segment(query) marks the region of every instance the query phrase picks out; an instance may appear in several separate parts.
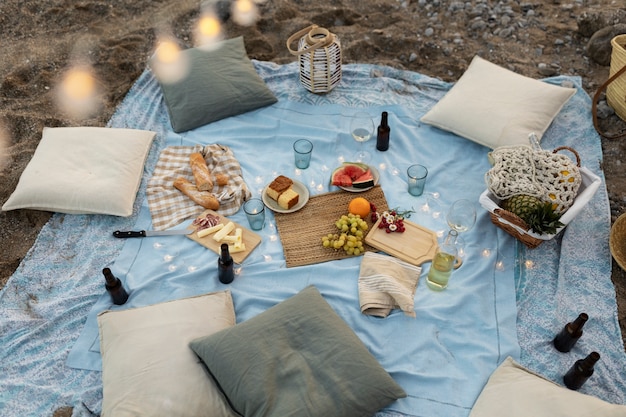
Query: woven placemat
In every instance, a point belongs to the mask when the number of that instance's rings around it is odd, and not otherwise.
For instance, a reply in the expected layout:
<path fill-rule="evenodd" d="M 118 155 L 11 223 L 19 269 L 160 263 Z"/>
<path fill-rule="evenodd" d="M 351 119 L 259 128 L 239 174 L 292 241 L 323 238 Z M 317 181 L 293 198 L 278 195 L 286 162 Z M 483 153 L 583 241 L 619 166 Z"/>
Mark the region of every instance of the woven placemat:
<path fill-rule="evenodd" d="M 336 233 L 335 221 L 348 212 L 348 204 L 355 197 L 363 197 L 375 205 L 378 211 L 381 212 L 389 209 L 384 193 L 378 184 L 371 189 L 358 194 L 344 191 L 331 192 L 311 197 L 303 208 L 293 213 L 285 214 L 275 213 L 276 224 L 282 244 L 287 267 L 291 267 L 307 265 L 346 258 L 354 255 L 348 255 L 342 250 L 327 249 L 322 246 L 321 237 L 330 233 Z M 370 228 L 373 224 L 369 215 L 366 220 Z M 375 248 L 365 245 L 366 250 L 377 251 Z"/>

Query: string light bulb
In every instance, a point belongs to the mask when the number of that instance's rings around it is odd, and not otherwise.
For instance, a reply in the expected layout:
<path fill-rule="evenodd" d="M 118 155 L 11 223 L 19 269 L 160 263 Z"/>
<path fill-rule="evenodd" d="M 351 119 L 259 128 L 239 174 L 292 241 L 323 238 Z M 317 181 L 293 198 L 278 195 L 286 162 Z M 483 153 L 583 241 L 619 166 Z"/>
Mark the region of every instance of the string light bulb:
<path fill-rule="evenodd" d="M 255 23 L 258 18 L 258 10 L 256 5 L 250 0 L 235 0 L 232 5 L 232 12 L 233 20 L 238 24 L 244 26 L 249 26 Z"/>
<path fill-rule="evenodd" d="M 205 12 L 198 22 L 196 29 L 195 36 L 196 45 L 205 49 L 211 49 L 216 46 L 218 42 L 222 39 L 222 29 L 220 21 L 214 12 Z"/>
<path fill-rule="evenodd" d="M 151 63 L 151 67 L 159 81 L 166 84 L 176 83 L 188 75 L 189 66 L 186 55 L 182 54 L 179 46 L 177 42 L 167 36 L 160 36 L 158 39 L 158 44 Z"/>
<path fill-rule="evenodd" d="M 93 73 L 91 66 L 78 64 L 69 68 L 63 77 L 57 91 L 57 99 L 59 107 L 71 116 L 77 119 L 84 119 L 89 117 L 95 113 L 99 106 L 97 81 Z"/>

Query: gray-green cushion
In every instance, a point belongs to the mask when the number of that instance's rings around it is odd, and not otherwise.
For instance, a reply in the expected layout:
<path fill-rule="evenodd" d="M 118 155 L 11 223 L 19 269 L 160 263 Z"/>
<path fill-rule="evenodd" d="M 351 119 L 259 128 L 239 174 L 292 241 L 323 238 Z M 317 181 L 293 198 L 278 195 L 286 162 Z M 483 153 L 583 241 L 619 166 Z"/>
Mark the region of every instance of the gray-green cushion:
<path fill-rule="evenodd" d="M 369 416 L 399 398 L 405 397 L 406 393 L 381 366 L 353 331 L 335 312 L 315 287 L 311 286 L 253 318 L 212 335 L 193 340 L 189 345 L 206 365 L 236 411 L 247 417 L 268 416 L 285 417 L 325 416 L 360 417 Z"/>
<path fill-rule="evenodd" d="M 247 55 L 242 36 L 224 41 L 215 49 L 190 48 L 181 52 L 182 58 L 189 63 L 188 75 L 180 80 L 172 83 L 160 82 L 170 118 L 172 127 L 175 132 L 183 132 L 228 117 L 240 114 L 275 103 L 277 99 L 256 72 Z M 154 56 L 149 63 L 154 66 Z"/>

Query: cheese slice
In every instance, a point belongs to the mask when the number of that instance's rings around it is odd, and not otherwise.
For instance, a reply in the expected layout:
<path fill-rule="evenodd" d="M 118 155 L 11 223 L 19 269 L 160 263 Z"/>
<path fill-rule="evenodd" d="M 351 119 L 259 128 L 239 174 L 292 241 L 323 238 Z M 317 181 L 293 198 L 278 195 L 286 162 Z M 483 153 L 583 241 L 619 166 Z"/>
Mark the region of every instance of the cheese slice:
<path fill-rule="evenodd" d="M 229 221 L 222 229 L 218 231 L 213 235 L 213 239 L 218 242 L 221 242 L 224 238 L 226 236 L 234 229 L 235 229 L 235 224 L 231 221 Z"/>
<path fill-rule="evenodd" d="M 230 244 L 229 247 L 229 252 L 232 253 L 242 252 L 246 250 L 246 248 L 245 243 L 241 242 L 241 243 Z"/>
<path fill-rule="evenodd" d="M 235 230 L 235 234 L 233 235 L 228 235 L 223 238 L 222 241 L 232 243 L 238 243 L 242 242 L 242 229 L 240 228 L 236 228 Z"/>
<path fill-rule="evenodd" d="M 221 223 L 214 226 L 204 229 L 201 230 L 197 232 L 197 236 L 200 238 L 207 236 L 220 230 L 225 226 Z"/>

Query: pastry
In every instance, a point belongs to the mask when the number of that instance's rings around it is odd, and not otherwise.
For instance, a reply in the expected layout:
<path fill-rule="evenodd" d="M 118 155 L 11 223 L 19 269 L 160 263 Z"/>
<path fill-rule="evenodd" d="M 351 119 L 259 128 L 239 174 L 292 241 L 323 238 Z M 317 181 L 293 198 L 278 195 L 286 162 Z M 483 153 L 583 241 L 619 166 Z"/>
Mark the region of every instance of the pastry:
<path fill-rule="evenodd" d="M 204 158 L 201 153 L 196 152 L 190 155 L 189 160 L 192 171 L 195 181 L 196 186 L 199 191 L 211 191 L 213 187 L 213 183 L 208 167 Z"/>
<path fill-rule="evenodd" d="M 299 194 L 292 188 L 288 188 L 287 190 L 281 193 L 277 201 L 280 207 L 286 210 L 290 209 L 298 203 L 299 199 Z"/>
<path fill-rule="evenodd" d="M 282 175 L 277 176 L 269 185 L 267 189 L 267 196 L 274 200 L 278 202 L 279 196 L 293 185 L 293 181 L 289 178 Z"/>
<path fill-rule="evenodd" d="M 179 177 L 173 183 L 174 187 L 179 190 L 197 204 L 205 208 L 213 210 L 217 210 L 220 205 L 219 200 L 212 194 L 206 191 L 199 191 L 197 187 L 189 181 L 183 177 Z"/>

